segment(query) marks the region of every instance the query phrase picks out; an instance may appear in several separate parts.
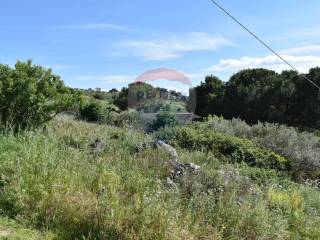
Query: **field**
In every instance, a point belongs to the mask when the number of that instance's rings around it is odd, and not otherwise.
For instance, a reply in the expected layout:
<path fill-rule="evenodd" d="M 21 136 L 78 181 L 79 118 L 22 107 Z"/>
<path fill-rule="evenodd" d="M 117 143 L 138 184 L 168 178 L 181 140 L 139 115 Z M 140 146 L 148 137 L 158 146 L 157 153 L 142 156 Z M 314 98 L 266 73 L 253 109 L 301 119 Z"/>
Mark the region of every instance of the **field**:
<path fill-rule="evenodd" d="M 6 133 L 0 136 L 0 167 L 1 171 L 0 186 L 0 207 L 3 218 L 0 222 L 1 235 L 7 233 L 7 239 L 96 239 L 317 239 L 320 235 L 320 192 L 316 185 L 298 180 L 290 169 L 281 165 L 257 164 L 265 156 L 278 156 L 273 159 L 290 161 L 249 139 L 244 140 L 229 133 L 222 133 L 222 128 L 211 138 L 213 142 L 208 143 L 197 130 L 200 126 L 183 126 L 178 129 L 164 129 L 150 135 L 133 129 L 112 127 L 78 121 L 63 116 L 51 121 L 44 130 L 17 134 Z M 169 162 L 170 157 L 164 152 L 147 144 L 160 135 L 177 148 L 180 162 L 195 163 L 201 167 L 200 173 L 186 174 L 174 183 L 167 182 L 171 170 Z M 221 146 L 228 143 L 235 149 L 241 148 L 245 157 L 248 152 L 257 165 L 247 161 L 248 157 L 240 158 L 234 149 L 230 154 L 221 147 L 207 147 L 212 145 Z M 179 137 L 184 128 L 197 140 L 199 144 L 189 145 L 187 135 L 182 142 Z M 106 145 L 102 152 L 94 152 L 89 145 L 98 138 Z"/>

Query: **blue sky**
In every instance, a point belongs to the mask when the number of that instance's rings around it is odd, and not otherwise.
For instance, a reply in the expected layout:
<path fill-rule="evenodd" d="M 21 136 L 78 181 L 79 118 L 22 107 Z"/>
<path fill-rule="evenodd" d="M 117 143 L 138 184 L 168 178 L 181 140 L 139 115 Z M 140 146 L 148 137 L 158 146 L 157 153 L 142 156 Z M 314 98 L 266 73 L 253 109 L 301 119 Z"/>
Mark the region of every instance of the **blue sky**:
<path fill-rule="evenodd" d="M 69 86 L 82 88 L 97 87 L 104 89 L 119 88 L 126 85 L 146 70 L 163 67 L 179 70 L 191 79 L 194 86 L 203 80 L 205 75 L 212 74 L 226 80 L 235 72 L 243 68 L 264 67 L 280 71 L 287 68 L 258 43 L 207 0 L 121 0 L 117 1 L 105 0 L 79 0 L 75 1 L 65 0 L 2 0 L 0 10 L 0 63 L 13 65 L 17 59 L 22 60 L 31 59 L 37 64 L 52 68 Z M 268 0 L 263 1 L 245 0 L 217 0 L 222 4 L 258 35 L 277 50 L 302 72 L 306 72 L 308 68 L 320 65 L 320 20 L 319 16 L 320 0 Z M 177 83 L 162 80 L 153 84 L 185 91 L 187 87 Z"/>

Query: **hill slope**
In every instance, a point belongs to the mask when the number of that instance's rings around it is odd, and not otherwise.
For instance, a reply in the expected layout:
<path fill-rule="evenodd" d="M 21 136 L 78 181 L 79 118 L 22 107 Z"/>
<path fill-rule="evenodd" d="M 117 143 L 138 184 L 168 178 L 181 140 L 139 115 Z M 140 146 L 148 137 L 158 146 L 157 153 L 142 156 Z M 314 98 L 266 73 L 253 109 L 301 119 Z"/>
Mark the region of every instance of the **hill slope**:
<path fill-rule="evenodd" d="M 180 162 L 195 163 L 201 167 L 200 173 L 186 173 L 172 182 L 168 178 L 172 169 L 169 156 L 164 152 L 152 146 L 153 136 L 130 129 L 117 128 L 60 118 L 51 122 L 45 131 L 31 132 L 18 135 L 0 135 L 0 204 L 1 214 L 28 224 L 31 228 L 46 229 L 57 235 L 59 239 L 290 239 L 294 238 L 311 239 L 318 239 L 320 235 L 320 193 L 317 188 L 294 182 L 285 169 L 272 168 L 249 164 L 244 161 L 228 161 L 237 157 L 237 151 L 229 155 L 224 155 L 223 148 L 201 148 L 206 139 L 200 135 L 195 138 L 200 144 L 183 147 L 176 141 L 171 144 L 176 144 Z M 215 146 L 216 142 L 242 148 L 245 157 L 246 152 L 253 153 L 260 147 L 239 138 L 234 146 L 234 138 L 226 134 L 219 133 L 219 135 L 210 135 L 210 146 Z M 252 157 L 274 154 L 271 150 L 266 148 L 261 155 L 252 155 Z M 93 149 L 95 141 L 101 143 L 99 149 Z M 197 134 L 192 130 L 185 127 L 187 133 Z"/>

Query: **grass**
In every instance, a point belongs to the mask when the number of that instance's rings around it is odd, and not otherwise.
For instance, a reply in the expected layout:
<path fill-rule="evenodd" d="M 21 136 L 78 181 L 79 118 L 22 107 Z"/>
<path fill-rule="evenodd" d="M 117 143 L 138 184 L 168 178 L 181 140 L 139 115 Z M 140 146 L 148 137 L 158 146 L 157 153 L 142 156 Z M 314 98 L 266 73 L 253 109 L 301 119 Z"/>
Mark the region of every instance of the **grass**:
<path fill-rule="evenodd" d="M 36 229 L 34 240 L 39 232 L 52 232 L 56 239 L 320 239 L 320 194 L 318 189 L 293 182 L 273 169 L 265 169 L 247 165 L 243 163 L 231 163 L 223 161 L 212 151 L 206 151 L 199 149 L 177 149 L 181 162 L 192 162 L 201 166 L 201 173 L 183 177 L 173 188 L 166 185 L 166 179 L 170 172 L 169 157 L 164 152 L 148 147 L 137 153 L 136 148 L 140 143 L 152 141 L 152 137 L 144 133 L 130 129 L 109 127 L 66 119 L 56 119 L 50 123 L 44 131 L 23 133 L 19 135 L 5 134 L 0 135 L 0 215 L 10 219 L 5 226 L 10 226 L 11 221 L 21 222 L 30 229 Z M 106 143 L 106 149 L 98 154 L 91 153 L 89 146 L 98 137 Z M 21 234 L 18 229 L 15 234 Z"/>
<path fill-rule="evenodd" d="M 10 219 L 6 218 L 0 218 L 0 239 L 7 240 L 55 240 L 54 235 L 49 233 L 45 234 L 35 230 L 31 230 L 26 228 Z"/>
<path fill-rule="evenodd" d="M 186 103 L 180 101 L 168 100 L 157 99 L 153 99 L 146 102 L 143 107 L 140 107 L 145 111 L 143 112 L 152 113 L 164 111 L 172 113 L 188 113 L 186 106 Z"/>
<path fill-rule="evenodd" d="M 187 109 L 186 108 L 186 104 L 185 104 L 181 102 L 173 101 L 169 101 L 166 103 L 166 107 L 167 105 L 169 109 L 168 112 L 175 113 L 188 113 Z"/>

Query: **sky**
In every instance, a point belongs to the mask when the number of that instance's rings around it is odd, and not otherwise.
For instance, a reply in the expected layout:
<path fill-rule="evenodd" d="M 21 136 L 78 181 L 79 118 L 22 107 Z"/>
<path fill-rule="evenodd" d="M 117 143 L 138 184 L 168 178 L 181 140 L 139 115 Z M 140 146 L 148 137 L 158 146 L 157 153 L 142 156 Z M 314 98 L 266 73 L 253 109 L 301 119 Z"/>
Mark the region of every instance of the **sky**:
<path fill-rule="evenodd" d="M 50 68 L 63 79 L 68 86 L 80 88 L 101 88 L 105 90 L 124 87 L 145 71 L 160 68 L 175 69 L 189 78 L 194 86 L 198 85 L 206 75 L 215 75 L 225 81 L 233 74 L 242 69 L 248 68 L 263 67 L 278 71 L 289 69 L 246 32 L 218 9 L 208 0 L 120 0 L 116 1 L 106 0 L 1 0 L 0 11 L 0 63 L 12 65 L 18 60 L 32 59 L 34 63 Z M 302 72 L 307 72 L 310 67 L 320 66 L 320 19 L 319 14 L 320 0 L 303 1 L 299 0 L 216 0 L 222 5 Z M 151 84 L 186 92 L 189 86 L 176 82 L 161 79 Z"/>

